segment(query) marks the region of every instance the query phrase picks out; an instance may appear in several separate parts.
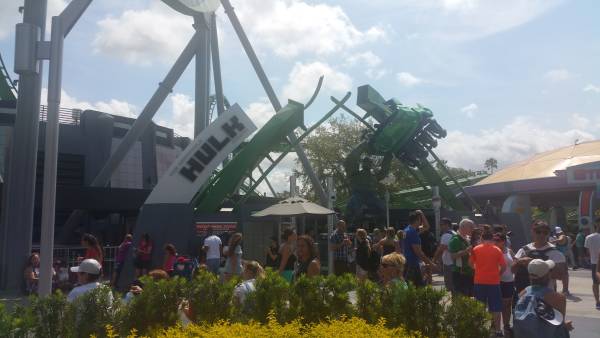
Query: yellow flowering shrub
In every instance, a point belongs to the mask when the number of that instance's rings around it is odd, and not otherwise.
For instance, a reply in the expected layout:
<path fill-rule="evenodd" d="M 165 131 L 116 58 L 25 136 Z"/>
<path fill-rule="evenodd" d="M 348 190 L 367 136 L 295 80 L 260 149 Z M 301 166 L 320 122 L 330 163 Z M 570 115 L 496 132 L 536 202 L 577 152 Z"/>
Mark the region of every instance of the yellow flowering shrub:
<path fill-rule="evenodd" d="M 423 338 L 419 333 L 409 333 L 402 328 L 387 328 L 383 319 L 376 324 L 368 324 L 365 320 L 355 317 L 314 324 L 303 324 L 298 320 L 285 324 L 279 324 L 275 318 L 271 316 L 268 323 L 262 324 L 253 321 L 245 324 L 223 321 L 210 325 L 198 325 L 192 324 L 186 327 L 179 325 L 156 332 L 152 337 L 163 338 L 227 337 L 254 338 L 320 338 L 359 337 L 380 338 L 388 337 L 409 338 Z M 138 338 L 137 334 L 133 333 L 127 338 Z"/>

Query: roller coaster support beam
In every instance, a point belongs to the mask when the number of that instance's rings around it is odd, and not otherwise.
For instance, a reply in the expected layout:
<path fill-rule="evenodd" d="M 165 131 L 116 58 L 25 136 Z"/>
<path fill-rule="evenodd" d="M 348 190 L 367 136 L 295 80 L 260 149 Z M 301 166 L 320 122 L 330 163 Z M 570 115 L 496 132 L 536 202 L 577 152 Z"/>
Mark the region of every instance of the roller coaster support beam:
<path fill-rule="evenodd" d="M 43 37 L 45 33 L 47 0 L 24 0 L 23 21 L 16 26 L 15 51 L 15 63 L 14 70 L 19 76 L 18 98 L 16 112 L 16 119 L 10 147 L 9 165 L 7 179 L 3 194 L 11 198 L 3 198 L 1 235 L 0 285 L 1 289 L 12 292 L 20 290 L 23 278 L 23 264 L 31 253 L 37 157 L 39 116 L 43 63 L 38 60 L 36 50 L 37 44 Z"/>
<path fill-rule="evenodd" d="M 41 297 L 50 295 L 52 291 L 54 234 L 55 222 L 55 210 L 57 175 L 58 142 L 59 138 L 59 123 L 58 118 L 60 105 L 62 81 L 63 47 L 64 40 L 72 28 L 93 0 L 72 0 L 60 15 L 52 17 L 51 32 L 51 39 L 49 46 L 48 108 L 45 139 L 44 164 L 43 195 L 42 200 L 41 232 L 40 245 L 41 249 L 40 256 L 40 273 L 38 285 L 38 293 Z"/>
<path fill-rule="evenodd" d="M 194 27 L 199 38 L 199 42 L 195 51 L 195 107 L 194 130 L 194 139 L 209 123 L 208 119 L 209 113 L 210 80 L 211 42 L 211 26 L 210 21 L 212 21 L 210 15 L 202 13 L 194 16 Z"/>
<path fill-rule="evenodd" d="M 131 128 L 123 138 L 114 152 L 91 183 L 90 186 L 95 187 L 105 187 L 108 183 L 114 171 L 120 164 L 136 141 L 137 141 L 152 121 L 152 119 L 166 98 L 171 92 L 174 86 L 195 55 L 197 48 L 201 48 L 202 37 L 196 32 L 186 46 L 154 93 L 138 117 L 134 122 Z M 83 210 L 75 210 L 70 216 L 65 225 L 61 235 L 64 239 L 68 237 L 71 229 L 76 226 L 80 218 L 83 214 Z"/>
<path fill-rule="evenodd" d="M 220 0 L 228 17 L 257 75 L 273 107 L 276 112 L 280 111 L 282 107 L 260 63 L 256 54 L 253 49 L 229 0 Z M 309 177 L 313 186 L 316 191 L 322 205 L 327 205 L 328 200 L 327 195 L 318 177 L 310 163 L 301 144 L 297 142 L 296 134 L 292 133 L 288 136 L 290 143 L 297 144 L 295 150 L 302 164 L 304 169 Z"/>
<path fill-rule="evenodd" d="M 351 94 L 349 91 L 342 100 L 338 100 L 332 97 L 331 96 L 331 100 L 337 104 L 319 120 L 315 123 L 309 128 L 298 138 L 294 142 L 290 144 L 289 150 L 282 152 L 272 163 L 262 174 L 260 178 L 255 181 L 247 191 L 254 191 L 258 186 L 277 165 L 289 152 L 291 148 L 295 147 L 314 130 L 324 122 L 332 115 L 343 106 L 346 101 L 350 98 Z M 249 194 L 245 194 L 240 200 L 237 204 L 243 204 L 249 196 Z M 329 201 L 329 197 L 327 197 L 327 201 Z"/>

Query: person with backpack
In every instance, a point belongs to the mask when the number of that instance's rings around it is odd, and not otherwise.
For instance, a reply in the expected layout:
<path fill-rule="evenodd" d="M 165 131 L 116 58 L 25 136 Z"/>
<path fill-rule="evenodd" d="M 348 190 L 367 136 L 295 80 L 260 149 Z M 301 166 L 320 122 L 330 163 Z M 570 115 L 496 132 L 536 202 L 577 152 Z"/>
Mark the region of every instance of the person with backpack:
<path fill-rule="evenodd" d="M 454 293 L 454 290 L 452 280 L 452 273 L 453 261 L 450 253 L 448 247 L 449 242 L 456 233 L 452 229 L 452 223 L 450 219 L 446 218 L 442 218 L 440 221 L 440 230 L 442 234 L 441 236 L 440 243 L 437 248 L 436 252 L 434 256 L 434 261 L 439 262 L 441 258 L 442 267 L 442 271 L 444 279 L 444 283 L 445 287 L 448 292 Z"/>
<path fill-rule="evenodd" d="M 565 321 L 566 313 L 566 296 L 553 290 L 547 286 L 552 279 L 551 274 L 556 265 L 553 260 L 532 259 L 527 266 L 528 275 L 531 285 L 527 287 L 520 292 L 519 299 L 515 307 L 513 325 L 514 337 L 539 338 L 545 338 L 549 337 L 558 338 L 565 338 L 570 336 L 569 331 L 573 330 L 573 326 L 571 321 Z"/>
<path fill-rule="evenodd" d="M 555 263 L 556 267 L 552 270 L 549 281 L 549 287 L 554 288 L 556 279 L 562 279 L 566 264 L 565 256 L 552 244 L 548 242 L 550 231 L 549 225 L 544 220 L 535 220 L 532 224 L 532 236 L 533 242 L 526 245 L 519 249 L 515 256 L 515 261 L 512 269 L 515 274 L 515 284 L 516 292 L 519 293 L 530 285 L 529 274 L 527 270 L 528 264 L 534 259 L 551 260 Z"/>

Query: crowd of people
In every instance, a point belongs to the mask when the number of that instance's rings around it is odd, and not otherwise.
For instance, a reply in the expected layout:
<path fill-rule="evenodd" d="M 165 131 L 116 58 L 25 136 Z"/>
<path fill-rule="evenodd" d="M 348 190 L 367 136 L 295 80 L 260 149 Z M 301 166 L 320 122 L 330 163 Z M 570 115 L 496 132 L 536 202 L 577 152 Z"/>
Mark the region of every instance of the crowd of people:
<path fill-rule="evenodd" d="M 333 271 L 336 275 L 355 274 L 357 279 L 375 281 L 384 286 L 394 283 L 404 287 L 410 283 L 419 288 L 431 283 L 431 275 L 436 272 L 443 276 L 445 288 L 454 296 L 460 295 L 474 298 L 484 303 L 493 318 L 492 326 L 498 337 L 518 331 L 522 334 L 533 327 L 526 313 L 539 304 L 546 305 L 555 321 L 559 318 L 554 335 L 560 337 L 573 328 L 572 323 L 566 319 L 566 300 L 569 296 L 567 259 L 570 242 L 560 227 L 551 228 L 545 221 L 537 220 L 531 224 L 532 242 L 513 251 L 506 225 L 477 224 L 466 217 L 455 226 L 450 219 L 441 219 L 439 245 L 431 230 L 423 211 L 410 212 L 407 226 L 398 230 L 391 227 L 381 230 L 375 229 L 371 233 L 360 227 L 352 234 L 347 233 L 347 224 L 342 220 L 338 221 L 335 230 L 328 239 L 333 261 Z M 152 265 L 153 242 L 148 234 L 143 235 L 138 244 L 134 245 L 132 235 L 126 235 L 116 252 L 113 273 L 109 281 L 114 285 L 119 278 L 128 255 L 132 255 L 136 278 L 146 274 L 155 280 L 174 276 L 191 277 L 194 269 L 202 269 L 218 275 L 224 282 L 236 277 L 242 281 L 235 290 L 236 303 L 242 304 L 245 297 L 254 290 L 255 281 L 263 275 L 263 266 L 257 261 L 243 261 L 242 233 L 235 233 L 230 236 L 227 244 L 209 228 L 202 246 L 203 257 L 200 262 L 193 262 L 187 257 L 178 255 L 174 244 L 164 245 L 164 258 L 159 269 Z M 314 237 L 307 235 L 298 236 L 293 229 L 284 229 L 280 239 L 273 237 L 265 251 L 265 266 L 279 272 L 284 279 L 290 282 L 303 276 L 311 277 L 321 274 L 321 263 Z M 104 259 L 102 247 L 94 236 L 86 234 L 81 239 L 86 252 L 79 260 L 79 265 L 70 269 L 71 275 L 75 275 L 76 285 L 68 294 L 67 300 L 71 301 L 101 284 Z M 573 267 L 584 264 L 581 258 L 587 256 L 591 258 L 592 286 L 597 309 L 600 309 L 599 288 L 600 273 L 597 269 L 600 264 L 600 217 L 595 222 L 595 232 L 583 238 L 584 253 L 579 251 L 573 257 Z M 39 257 L 37 253 L 33 253 L 27 263 L 24 274 L 27 291 L 34 293 L 37 288 Z M 137 278 L 127 293 L 125 300 L 130 300 L 143 291 L 143 285 Z M 63 265 L 55 265 L 55 283 L 70 277 Z M 557 292 L 557 280 L 562 283 L 562 292 Z M 572 245 L 578 248 L 579 236 Z M 537 337 L 540 333 L 532 332 L 530 337 Z"/>

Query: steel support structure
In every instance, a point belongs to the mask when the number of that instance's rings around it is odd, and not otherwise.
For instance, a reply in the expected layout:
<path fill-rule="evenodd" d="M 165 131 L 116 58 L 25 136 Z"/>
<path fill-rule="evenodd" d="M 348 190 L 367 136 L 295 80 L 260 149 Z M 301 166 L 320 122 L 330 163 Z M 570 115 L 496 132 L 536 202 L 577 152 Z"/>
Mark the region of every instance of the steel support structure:
<path fill-rule="evenodd" d="M 275 93 L 257 56 L 247 36 L 244 31 L 238 18 L 229 0 L 220 0 L 230 21 L 262 85 L 273 108 L 277 112 L 282 108 L 281 104 Z M 311 181 L 312 184 L 322 205 L 327 205 L 328 201 L 327 195 L 316 173 L 312 167 L 301 144 L 299 143 L 294 147 L 298 157 Z M 290 143 L 295 143 L 297 136 L 292 132 L 288 137 Z"/>
<path fill-rule="evenodd" d="M 209 110 L 211 58 L 211 28 L 210 26 L 211 16 L 204 14 L 199 14 L 194 17 L 194 27 L 199 38 L 198 45 L 196 49 L 195 60 L 195 107 L 194 130 L 194 138 L 210 123 L 209 118 Z"/>
<path fill-rule="evenodd" d="M 23 277 L 23 264 L 28 258 L 31 252 L 31 243 L 32 239 L 38 142 L 39 114 L 43 67 L 43 63 L 38 60 L 35 51 L 37 42 L 41 41 L 45 33 L 47 0 L 25 0 L 23 10 L 23 22 L 17 25 L 17 33 L 22 29 L 28 30 L 33 36 L 28 40 L 18 35 L 15 41 L 15 54 L 19 53 L 23 47 L 30 51 L 25 55 L 15 55 L 15 73 L 19 74 L 18 98 L 16 112 L 16 119 L 11 140 L 8 173 L 3 195 L 2 220 L 0 249 L 1 253 L 0 285 L 3 290 L 14 292 L 21 288 Z M 24 62 L 27 66 L 21 67 Z"/>

